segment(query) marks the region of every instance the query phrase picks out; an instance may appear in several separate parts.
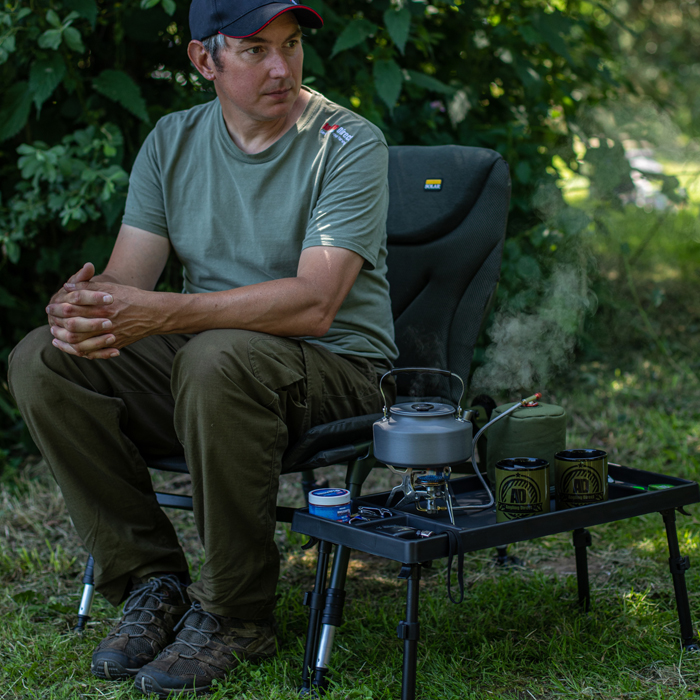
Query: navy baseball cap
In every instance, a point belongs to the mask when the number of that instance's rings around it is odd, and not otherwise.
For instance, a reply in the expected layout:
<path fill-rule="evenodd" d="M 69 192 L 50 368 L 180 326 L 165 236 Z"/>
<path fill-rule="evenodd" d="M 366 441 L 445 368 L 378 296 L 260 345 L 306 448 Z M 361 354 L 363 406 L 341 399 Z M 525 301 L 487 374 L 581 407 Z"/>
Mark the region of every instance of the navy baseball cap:
<path fill-rule="evenodd" d="M 292 11 L 301 26 L 312 28 L 319 28 L 323 26 L 323 21 L 320 15 L 311 8 L 300 4 L 294 0 L 215 0 L 193 0 L 190 7 L 189 20 L 192 39 L 200 41 L 218 33 L 234 38 L 244 38 L 254 35 L 283 13 Z"/>

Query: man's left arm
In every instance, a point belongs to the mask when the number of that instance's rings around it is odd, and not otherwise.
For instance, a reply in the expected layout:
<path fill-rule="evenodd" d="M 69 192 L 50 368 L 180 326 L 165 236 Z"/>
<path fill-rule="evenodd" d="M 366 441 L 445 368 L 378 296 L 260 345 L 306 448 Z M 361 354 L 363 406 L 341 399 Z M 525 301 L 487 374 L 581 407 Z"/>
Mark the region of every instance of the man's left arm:
<path fill-rule="evenodd" d="M 146 336 L 179 333 L 194 333 L 217 328 L 233 328 L 257 331 L 285 337 L 304 336 L 321 337 L 326 333 L 361 270 L 364 260 L 359 254 L 345 248 L 325 246 L 313 246 L 302 251 L 296 277 L 268 281 L 225 291 L 194 294 L 165 293 L 149 291 L 129 286 L 104 282 L 91 282 L 85 286 L 85 293 L 97 291 L 111 296 L 113 300 L 109 305 L 89 307 L 89 315 L 109 319 L 112 324 L 109 335 L 98 336 L 73 344 L 59 331 L 56 337 L 64 351 L 91 359 L 108 359 L 111 349 L 124 347 Z M 85 306 L 63 304 L 61 309 L 52 310 L 57 314 L 85 316 Z"/>

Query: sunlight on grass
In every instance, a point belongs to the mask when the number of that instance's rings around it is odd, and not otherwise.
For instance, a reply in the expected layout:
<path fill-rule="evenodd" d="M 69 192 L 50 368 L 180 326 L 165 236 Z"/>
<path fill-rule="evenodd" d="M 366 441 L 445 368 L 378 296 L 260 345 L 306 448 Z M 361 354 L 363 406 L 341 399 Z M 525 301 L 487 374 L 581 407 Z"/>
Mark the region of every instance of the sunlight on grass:
<path fill-rule="evenodd" d="M 663 555 L 667 556 L 667 543 L 663 535 L 656 534 L 652 537 L 640 538 L 635 545 L 635 550 L 650 555 Z"/>
<path fill-rule="evenodd" d="M 685 554 L 693 553 L 697 552 L 700 547 L 700 534 L 697 530 L 683 529 L 679 528 L 678 532 L 679 540 L 679 546 Z"/>

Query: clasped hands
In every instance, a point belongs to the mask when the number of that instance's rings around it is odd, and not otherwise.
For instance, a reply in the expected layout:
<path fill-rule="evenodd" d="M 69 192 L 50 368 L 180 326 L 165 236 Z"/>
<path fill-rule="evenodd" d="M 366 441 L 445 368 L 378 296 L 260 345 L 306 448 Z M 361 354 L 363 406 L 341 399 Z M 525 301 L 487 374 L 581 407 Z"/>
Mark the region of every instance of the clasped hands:
<path fill-rule="evenodd" d="M 136 288 L 100 280 L 95 282 L 91 281 L 95 273 L 94 265 L 87 263 L 77 273 L 72 276 L 52 298 L 46 310 L 51 331 L 54 337 L 53 345 L 66 353 L 89 359 L 108 359 L 120 356 L 119 349 L 153 332 L 153 326 L 144 310 L 149 292 Z"/>

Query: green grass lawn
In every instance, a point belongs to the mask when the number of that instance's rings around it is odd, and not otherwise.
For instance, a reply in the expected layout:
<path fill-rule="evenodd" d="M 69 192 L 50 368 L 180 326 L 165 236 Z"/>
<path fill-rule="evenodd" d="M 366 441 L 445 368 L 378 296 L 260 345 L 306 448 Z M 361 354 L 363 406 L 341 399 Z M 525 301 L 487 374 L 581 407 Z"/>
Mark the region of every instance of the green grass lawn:
<path fill-rule="evenodd" d="M 562 698 L 692 698 L 700 692 L 700 654 L 682 654 L 662 519 L 656 514 L 592 528 L 593 544 L 588 552 L 594 609 L 586 616 L 578 611 L 573 550 L 570 533 L 513 545 L 511 550 L 526 566 L 507 570 L 494 566 L 492 550 L 467 555 L 467 594 L 463 605 L 453 606 L 446 597 L 444 561 L 423 572 L 418 676 L 419 698 L 500 698 L 511 700 Z M 545 400 L 567 408 L 569 446 L 598 446 L 608 451 L 611 461 L 700 481 L 700 340 L 700 246 L 695 211 L 666 216 L 630 267 L 620 262 L 620 246 L 626 243 L 634 256 L 657 220 L 629 209 L 611 215 L 610 239 L 592 242 L 598 263 L 599 314 L 587 324 L 582 353 L 565 374 L 543 388 Z M 91 651 L 119 614 L 98 598 L 88 630 L 82 637 L 69 632 L 76 620 L 85 553 L 74 534 L 60 496 L 42 461 L 29 462 L 16 478 L 2 482 L 0 493 L 0 574 L 0 698 L 140 698 L 128 683 L 111 684 L 94 679 L 88 670 Z M 395 627 L 404 614 L 404 584 L 397 580 L 398 564 L 359 554 L 352 559 L 345 623 L 337 636 L 330 699 L 399 698 L 402 643 L 396 638 Z M 277 536 L 282 564 L 277 617 L 280 625 L 280 652 L 277 659 L 260 664 L 244 664 L 213 697 L 295 698 L 299 684 L 306 620 L 301 594 L 313 585 L 315 553 L 300 550 L 302 539 L 280 524 Z M 700 625 L 699 506 L 691 506 L 691 516 L 678 518 L 682 554 L 690 555 L 693 566 L 686 576 L 694 621 Z M 190 513 L 172 513 L 195 573 L 202 558 Z M 285 477 L 282 491 L 287 504 L 300 503 L 296 477 Z M 372 476 L 372 488 L 385 488 L 394 482 L 385 471 Z M 341 469 L 331 472 L 334 484 L 342 483 Z"/>

